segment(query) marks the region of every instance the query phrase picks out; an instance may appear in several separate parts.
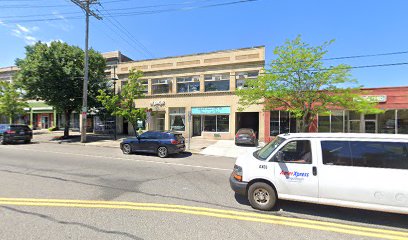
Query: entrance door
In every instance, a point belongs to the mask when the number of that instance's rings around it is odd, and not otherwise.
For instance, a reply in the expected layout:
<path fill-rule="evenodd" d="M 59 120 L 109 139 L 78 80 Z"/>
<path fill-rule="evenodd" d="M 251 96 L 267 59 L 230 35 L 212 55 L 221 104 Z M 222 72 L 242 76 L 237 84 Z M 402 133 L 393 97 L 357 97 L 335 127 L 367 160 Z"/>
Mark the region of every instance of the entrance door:
<path fill-rule="evenodd" d="M 193 116 L 193 136 L 201 136 L 202 129 L 201 116 Z"/>
<path fill-rule="evenodd" d="M 376 121 L 374 120 L 375 121 L 371 120 L 365 120 L 365 133 L 376 133 Z"/>
<path fill-rule="evenodd" d="M 48 116 L 42 116 L 41 119 L 41 126 L 44 130 L 45 129 L 49 128 L 49 120 Z"/>
<path fill-rule="evenodd" d="M 157 119 L 157 130 L 160 131 L 164 131 L 165 129 L 165 114 L 158 114 Z"/>

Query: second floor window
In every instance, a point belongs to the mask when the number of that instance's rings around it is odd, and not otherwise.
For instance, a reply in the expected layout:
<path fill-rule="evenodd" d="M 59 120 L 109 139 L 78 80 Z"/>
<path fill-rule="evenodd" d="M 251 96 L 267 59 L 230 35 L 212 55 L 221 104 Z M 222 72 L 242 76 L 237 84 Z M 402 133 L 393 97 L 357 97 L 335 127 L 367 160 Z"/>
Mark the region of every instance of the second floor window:
<path fill-rule="evenodd" d="M 201 91 L 200 90 L 200 80 L 198 76 L 191 76 L 189 77 L 177 77 L 176 82 L 177 80 L 177 93 L 197 92 Z"/>
<path fill-rule="evenodd" d="M 257 79 L 258 75 L 259 75 L 259 71 L 249 71 L 247 72 L 238 72 L 236 75 L 236 89 L 240 89 L 247 88 L 247 81 L 254 80 L 252 79 Z"/>
<path fill-rule="evenodd" d="M 224 74 L 219 74 L 205 75 L 205 92 L 218 91 L 229 91 L 230 89 L 230 80 L 229 73 L 222 73 Z"/>
<path fill-rule="evenodd" d="M 152 94 L 166 94 L 170 92 L 171 90 L 171 79 L 153 79 L 152 82 Z"/>

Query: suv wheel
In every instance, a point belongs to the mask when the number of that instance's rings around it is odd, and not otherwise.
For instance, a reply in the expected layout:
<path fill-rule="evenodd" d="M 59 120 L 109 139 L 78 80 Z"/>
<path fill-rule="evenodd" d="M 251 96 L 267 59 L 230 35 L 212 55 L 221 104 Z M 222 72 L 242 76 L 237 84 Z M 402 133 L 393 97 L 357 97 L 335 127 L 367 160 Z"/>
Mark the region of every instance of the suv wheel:
<path fill-rule="evenodd" d="M 122 148 L 122 152 L 125 154 L 131 154 L 132 152 L 131 145 L 126 143 L 127 144 L 123 144 Z"/>
<path fill-rule="evenodd" d="M 5 145 L 6 144 L 4 140 L 4 137 L 2 136 L 0 136 L 0 145 Z"/>
<path fill-rule="evenodd" d="M 164 158 L 168 156 L 168 151 L 166 147 L 163 146 L 158 148 L 157 153 L 160 158 Z"/>
<path fill-rule="evenodd" d="M 248 199 L 252 207 L 256 209 L 269 211 L 270 210 L 275 206 L 277 200 L 277 196 L 275 191 L 269 184 L 262 182 L 256 182 L 249 187 L 248 192 Z"/>

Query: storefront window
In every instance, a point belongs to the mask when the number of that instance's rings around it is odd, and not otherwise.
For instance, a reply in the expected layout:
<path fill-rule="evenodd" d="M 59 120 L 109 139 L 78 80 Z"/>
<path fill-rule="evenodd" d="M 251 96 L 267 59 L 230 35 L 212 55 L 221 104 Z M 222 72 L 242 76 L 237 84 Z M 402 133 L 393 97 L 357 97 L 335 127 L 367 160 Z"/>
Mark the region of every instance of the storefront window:
<path fill-rule="evenodd" d="M 229 116 L 227 115 L 221 115 L 217 116 L 217 132 L 229 132 Z"/>
<path fill-rule="evenodd" d="M 395 124 L 396 123 L 395 118 L 395 110 L 388 110 L 383 113 L 384 114 L 379 114 L 378 117 L 378 133 L 385 133 L 394 134 L 395 132 L 396 127 Z"/>
<path fill-rule="evenodd" d="M 408 110 L 397 110 L 397 118 L 398 130 L 398 134 L 408 134 Z"/>
<path fill-rule="evenodd" d="M 344 111 L 342 110 L 335 110 L 331 112 L 331 132 L 344 132 Z"/>
<path fill-rule="evenodd" d="M 229 132 L 229 115 L 215 115 L 217 116 L 209 115 L 205 115 L 203 116 L 204 120 L 204 131 L 211 132 Z"/>
<path fill-rule="evenodd" d="M 279 111 L 271 111 L 270 120 L 270 136 L 275 136 L 279 135 L 280 131 L 280 126 Z"/>
<path fill-rule="evenodd" d="M 176 79 L 177 83 L 177 91 L 178 93 L 195 92 L 199 92 L 200 90 L 200 80 L 198 76 L 193 76 L 191 77 L 179 77 Z"/>
<path fill-rule="evenodd" d="M 185 108 L 169 108 L 170 122 L 170 130 L 177 131 L 185 131 Z"/>
<path fill-rule="evenodd" d="M 171 79 L 156 79 L 152 80 L 152 93 L 155 94 L 165 94 L 170 92 L 171 88 Z"/>
<path fill-rule="evenodd" d="M 226 73 L 222 74 L 217 74 L 209 75 L 205 75 L 205 92 L 218 91 L 229 91 L 230 89 L 230 84 L 229 73 Z"/>
<path fill-rule="evenodd" d="M 292 133 L 296 132 L 296 128 L 297 124 L 296 123 L 296 119 L 292 117 L 290 113 L 286 111 L 271 111 L 270 133 L 271 136 L 275 136 L 279 134 L 292 132 Z"/>
<path fill-rule="evenodd" d="M 360 128 L 361 114 L 357 112 L 353 111 L 350 111 L 348 115 L 349 117 L 349 132 L 352 133 L 360 133 Z"/>
<path fill-rule="evenodd" d="M 319 114 L 318 119 L 318 132 L 331 132 L 330 127 L 330 114 Z"/>
<path fill-rule="evenodd" d="M 212 132 L 216 132 L 216 116 L 204 116 L 204 131 Z"/>

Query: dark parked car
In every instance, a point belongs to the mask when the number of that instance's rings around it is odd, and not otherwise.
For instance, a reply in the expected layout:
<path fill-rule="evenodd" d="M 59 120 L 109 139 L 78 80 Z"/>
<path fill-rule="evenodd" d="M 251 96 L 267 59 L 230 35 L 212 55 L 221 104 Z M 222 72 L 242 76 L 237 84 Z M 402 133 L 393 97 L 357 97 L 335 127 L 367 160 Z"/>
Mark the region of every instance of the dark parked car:
<path fill-rule="evenodd" d="M 238 130 L 235 137 L 235 144 L 237 145 L 242 144 L 246 144 L 253 145 L 257 146 L 258 142 L 257 139 L 256 134 L 253 129 L 247 128 L 242 128 Z"/>
<path fill-rule="evenodd" d="M 148 131 L 135 138 L 127 138 L 121 142 L 120 147 L 124 154 L 129 154 L 133 152 L 143 152 L 154 153 L 162 158 L 166 157 L 170 154 L 174 154 L 186 151 L 185 150 L 185 140 L 182 134 L 173 132 L 152 131 Z"/>
<path fill-rule="evenodd" d="M 30 143 L 33 136 L 32 130 L 26 125 L 14 124 L 0 124 L 0 144 L 5 144 L 19 141 L 23 141 L 25 143 Z"/>

